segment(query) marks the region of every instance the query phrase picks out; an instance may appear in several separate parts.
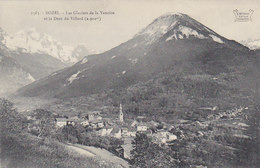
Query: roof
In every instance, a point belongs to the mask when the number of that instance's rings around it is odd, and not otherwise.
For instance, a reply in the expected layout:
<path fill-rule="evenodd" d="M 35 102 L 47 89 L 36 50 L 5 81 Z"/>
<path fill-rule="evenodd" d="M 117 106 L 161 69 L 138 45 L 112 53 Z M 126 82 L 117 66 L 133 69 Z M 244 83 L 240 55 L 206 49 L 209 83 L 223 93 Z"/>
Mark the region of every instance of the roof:
<path fill-rule="evenodd" d="M 138 121 L 134 120 L 130 123 L 138 123 Z"/>
<path fill-rule="evenodd" d="M 68 120 L 65 118 L 56 118 L 56 121 L 59 122 L 66 122 Z"/>
<path fill-rule="evenodd" d="M 147 117 L 144 116 L 137 116 L 137 119 L 143 119 Z"/>
<path fill-rule="evenodd" d="M 109 126 L 107 126 L 102 129 L 113 129 L 113 127 Z"/>
<path fill-rule="evenodd" d="M 77 121 L 82 123 L 83 122 L 90 122 L 88 120 L 84 119 L 80 120 Z"/>
<path fill-rule="evenodd" d="M 112 133 L 111 131 L 112 134 L 117 133 L 122 130 L 119 129 L 121 128 L 113 128 Z"/>
<path fill-rule="evenodd" d="M 103 124 L 103 121 L 98 119 L 95 119 L 89 122 L 94 123 L 101 123 L 102 122 Z"/>
<path fill-rule="evenodd" d="M 131 128 L 128 129 L 129 132 L 136 132 L 136 128 L 131 127 Z"/>
<path fill-rule="evenodd" d="M 100 114 L 102 112 L 98 111 L 90 111 L 92 112 L 88 112 L 88 114 Z"/>
<path fill-rule="evenodd" d="M 80 118 L 78 116 L 74 116 L 68 119 L 72 120 L 78 120 Z"/>
<path fill-rule="evenodd" d="M 147 123 L 147 125 L 152 126 L 158 126 L 159 124 L 160 123 L 153 121 L 151 121 Z"/>
<path fill-rule="evenodd" d="M 136 126 L 138 127 L 147 127 L 147 126 L 143 124 L 139 124 L 139 125 Z"/>

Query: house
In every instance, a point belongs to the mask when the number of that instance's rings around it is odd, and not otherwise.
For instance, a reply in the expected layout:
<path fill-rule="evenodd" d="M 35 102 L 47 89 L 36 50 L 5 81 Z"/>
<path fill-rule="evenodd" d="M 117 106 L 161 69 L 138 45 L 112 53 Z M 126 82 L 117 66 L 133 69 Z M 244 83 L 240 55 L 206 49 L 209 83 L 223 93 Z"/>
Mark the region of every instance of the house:
<path fill-rule="evenodd" d="M 87 116 L 87 119 L 90 121 L 97 119 L 99 117 L 100 119 L 100 112 L 98 111 L 92 111 L 94 112 L 89 112 Z M 102 117 L 101 118 L 102 120 Z"/>
<path fill-rule="evenodd" d="M 146 125 L 151 128 L 156 128 L 159 124 L 160 123 L 153 121 L 149 121 L 151 122 L 147 122 Z"/>
<path fill-rule="evenodd" d="M 67 123 L 68 126 L 75 126 L 75 121 L 71 120 L 68 120 Z"/>
<path fill-rule="evenodd" d="M 113 129 L 112 127 L 104 127 L 106 128 L 102 128 L 99 132 L 101 136 L 109 136 L 111 133 Z"/>
<path fill-rule="evenodd" d="M 102 117 L 100 116 L 96 116 L 97 121 L 98 120 L 102 120 Z"/>
<path fill-rule="evenodd" d="M 136 131 L 129 131 L 128 134 L 128 136 L 133 137 L 137 136 L 136 135 Z"/>
<path fill-rule="evenodd" d="M 68 119 L 75 121 L 79 120 L 79 117 L 78 116 L 74 116 Z"/>
<path fill-rule="evenodd" d="M 58 127 L 62 127 L 67 125 L 67 119 L 65 118 L 57 118 L 55 119 L 56 123 L 57 128 Z"/>
<path fill-rule="evenodd" d="M 167 142 L 173 141 L 177 139 L 177 136 L 173 134 L 171 134 L 169 133 L 166 138 L 167 138 Z"/>
<path fill-rule="evenodd" d="M 123 135 L 127 135 L 128 133 L 128 128 L 122 128 L 121 130 Z"/>
<path fill-rule="evenodd" d="M 67 125 L 74 126 L 75 124 L 75 119 L 71 118 L 70 118 L 68 119 L 67 120 Z"/>
<path fill-rule="evenodd" d="M 144 132 L 148 137 L 152 137 L 153 133 L 154 132 L 150 129 L 148 129 L 148 130 Z"/>
<path fill-rule="evenodd" d="M 133 127 L 137 126 L 138 122 L 135 120 L 131 123 L 131 127 Z"/>
<path fill-rule="evenodd" d="M 122 133 L 120 128 L 115 127 L 115 129 L 114 127 L 111 133 L 111 136 L 115 138 L 119 138 L 118 139 L 122 137 Z"/>
<path fill-rule="evenodd" d="M 97 123 L 97 127 L 99 128 L 103 128 L 104 126 L 104 125 L 103 121 L 101 121 Z"/>
<path fill-rule="evenodd" d="M 121 129 L 122 133 L 123 136 L 126 137 L 135 137 L 136 135 L 136 128 L 135 128 L 129 127 L 131 128 L 123 128 Z"/>
<path fill-rule="evenodd" d="M 146 129 L 148 129 L 146 125 L 141 125 L 143 124 L 137 126 L 137 132 L 144 132 L 148 130 Z"/>
<path fill-rule="evenodd" d="M 147 118 L 144 116 L 137 116 L 136 120 L 140 122 L 142 122 Z"/>
<path fill-rule="evenodd" d="M 157 143 L 162 144 L 160 143 L 165 144 L 169 142 L 173 141 L 177 139 L 177 136 L 167 131 L 159 131 L 161 132 L 157 132 L 156 134 L 153 134 L 153 140 Z"/>
<path fill-rule="evenodd" d="M 96 126 L 98 125 L 94 123 L 90 123 L 90 126 L 94 129 L 99 128 Z"/>
<path fill-rule="evenodd" d="M 89 122 L 93 129 L 94 128 L 103 128 L 104 126 L 104 124 L 102 120 L 95 119 L 90 121 Z"/>
<path fill-rule="evenodd" d="M 207 110 L 211 111 L 215 111 L 219 108 L 216 106 L 212 107 L 202 107 L 198 109 L 203 110 Z"/>
<path fill-rule="evenodd" d="M 87 120 L 84 120 L 80 121 L 80 124 L 84 127 L 88 126 L 89 125 L 89 121 Z"/>

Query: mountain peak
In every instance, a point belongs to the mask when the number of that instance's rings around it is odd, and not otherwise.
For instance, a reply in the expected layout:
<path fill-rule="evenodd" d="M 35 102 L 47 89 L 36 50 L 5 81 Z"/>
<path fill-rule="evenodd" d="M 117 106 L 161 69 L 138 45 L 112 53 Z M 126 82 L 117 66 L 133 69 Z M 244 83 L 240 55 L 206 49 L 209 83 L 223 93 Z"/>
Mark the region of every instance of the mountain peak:
<path fill-rule="evenodd" d="M 158 17 L 159 20 L 159 18 L 172 17 L 178 17 L 179 16 L 180 17 L 185 15 L 183 13 L 175 12 L 168 12 Z"/>
<path fill-rule="evenodd" d="M 71 45 L 66 45 L 61 43 L 51 36 L 47 34 L 39 32 L 33 27 L 25 30 L 21 30 L 14 34 L 10 35 L 5 34 L 5 33 L 1 27 L 0 32 L 0 42 L 2 42 L 6 47 L 12 51 L 15 51 L 19 49 L 23 49 L 21 51 L 25 53 L 38 54 L 47 54 L 60 60 L 64 63 L 69 64 L 69 65 L 77 62 L 83 58 L 83 57 L 94 53 L 93 51 L 88 49 L 86 46 L 80 45 L 80 51 L 78 46 L 75 47 Z"/>
<path fill-rule="evenodd" d="M 138 33 L 137 36 L 139 35 L 143 35 L 154 36 L 156 38 L 157 38 L 164 34 L 168 31 L 175 26 L 178 20 L 178 18 L 182 16 L 178 13 L 167 13 L 157 18 L 150 24 L 145 28 Z"/>
<path fill-rule="evenodd" d="M 220 43 L 224 43 L 225 39 L 207 27 L 190 17 L 188 15 L 176 12 L 171 12 L 163 15 L 157 18 L 150 24 L 136 35 L 139 36 L 145 36 L 146 45 L 147 44 L 148 44 L 158 40 L 163 37 L 166 41 L 175 40 L 186 39 L 192 37 L 194 37 L 200 39 L 211 39 L 216 42 Z M 167 37 L 165 36 L 167 33 Z"/>

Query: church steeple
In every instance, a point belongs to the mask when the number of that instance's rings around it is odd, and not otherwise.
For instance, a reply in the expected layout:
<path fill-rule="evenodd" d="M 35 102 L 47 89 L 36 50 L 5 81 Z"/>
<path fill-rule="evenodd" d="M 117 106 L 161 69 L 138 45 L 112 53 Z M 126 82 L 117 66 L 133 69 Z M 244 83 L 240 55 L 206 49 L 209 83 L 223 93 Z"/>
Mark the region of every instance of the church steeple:
<path fill-rule="evenodd" d="M 119 120 L 120 122 L 124 122 L 123 113 L 122 108 L 122 104 L 120 104 L 119 115 Z"/>

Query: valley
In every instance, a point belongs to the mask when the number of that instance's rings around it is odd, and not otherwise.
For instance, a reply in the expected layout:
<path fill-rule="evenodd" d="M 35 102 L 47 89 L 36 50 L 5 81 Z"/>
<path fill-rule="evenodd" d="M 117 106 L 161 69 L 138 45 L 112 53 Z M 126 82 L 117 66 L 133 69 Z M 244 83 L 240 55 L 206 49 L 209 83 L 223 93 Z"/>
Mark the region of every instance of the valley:
<path fill-rule="evenodd" d="M 114 160 L 107 155 L 107 150 L 117 156 L 116 165 L 119 159 L 124 164 L 131 167 L 146 167 L 215 168 L 226 167 L 257 168 L 259 164 L 259 126 L 260 92 L 259 88 L 260 64 L 260 56 L 258 50 L 251 50 L 247 47 L 233 40 L 229 40 L 184 13 L 167 13 L 157 18 L 129 40 L 103 53 L 83 57 L 74 64 L 30 83 L 8 97 L 14 104 L 14 111 L 6 100 L 2 100 L 2 112 L 9 110 L 23 116 L 23 131 L 31 136 L 43 138 L 47 141 L 55 141 L 84 149 L 95 154 L 99 153 L 105 164 Z M 6 120 L 4 114 L 2 121 Z"/>

